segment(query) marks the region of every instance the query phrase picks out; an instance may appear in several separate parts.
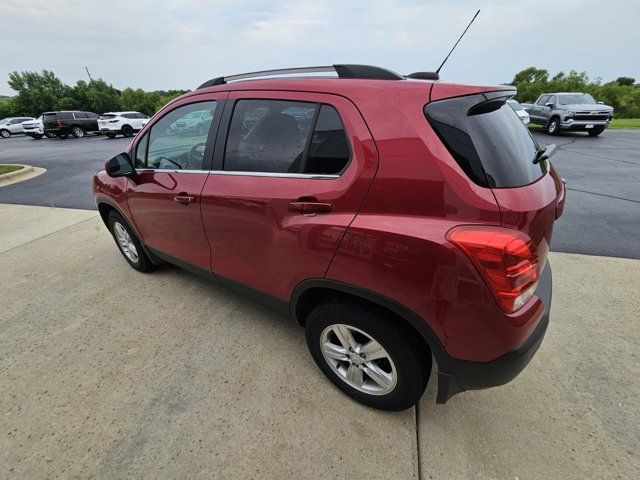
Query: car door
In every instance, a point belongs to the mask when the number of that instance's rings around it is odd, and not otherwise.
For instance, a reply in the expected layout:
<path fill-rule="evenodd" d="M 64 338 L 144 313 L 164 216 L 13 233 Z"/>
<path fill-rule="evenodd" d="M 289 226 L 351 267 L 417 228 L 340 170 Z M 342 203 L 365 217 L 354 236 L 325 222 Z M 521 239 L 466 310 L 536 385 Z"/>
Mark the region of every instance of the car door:
<path fill-rule="evenodd" d="M 226 93 L 215 93 L 189 98 L 171 105 L 155 118 L 152 125 L 142 135 L 137 137 L 131 151 L 135 162 L 136 174 L 130 179 L 127 191 L 128 205 L 137 228 L 145 244 L 158 254 L 210 271 L 210 251 L 203 227 L 201 215 L 201 192 L 210 170 L 212 152 Z M 187 116 L 205 110 L 210 113 L 210 120 L 203 132 L 174 135 L 172 126 Z"/>
<path fill-rule="evenodd" d="M 377 151 L 363 118 L 353 104 L 343 97 L 317 93 L 246 91 L 230 93 L 220 129 L 214 159 L 214 170 L 207 180 L 202 193 L 202 208 L 205 230 L 211 246 L 211 267 L 222 283 L 240 284 L 279 299 L 287 301 L 292 290 L 301 280 L 323 277 L 344 233 L 364 200 L 377 166 Z"/>
<path fill-rule="evenodd" d="M 538 124 L 546 123 L 545 119 L 542 116 L 542 109 L 546 102 L 549 97 L 548 95 L 542 95 L 532 106 L 530 110 L 530 114 L 531 120 L 535 123 L 540 123 Z"/>

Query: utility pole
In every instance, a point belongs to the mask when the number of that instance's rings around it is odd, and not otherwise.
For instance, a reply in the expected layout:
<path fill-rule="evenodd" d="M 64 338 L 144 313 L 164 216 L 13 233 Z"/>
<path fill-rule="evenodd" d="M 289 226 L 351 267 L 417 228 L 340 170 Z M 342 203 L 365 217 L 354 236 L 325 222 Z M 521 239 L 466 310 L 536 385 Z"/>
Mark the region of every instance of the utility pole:
<path fill-rule="evenodd" d="M 89 68 L 85 66 L 85 69 L 87 73 L 90 80 L 91 82 L 92 80 L 92 78 L 90 73 L 88 69 Z"/>

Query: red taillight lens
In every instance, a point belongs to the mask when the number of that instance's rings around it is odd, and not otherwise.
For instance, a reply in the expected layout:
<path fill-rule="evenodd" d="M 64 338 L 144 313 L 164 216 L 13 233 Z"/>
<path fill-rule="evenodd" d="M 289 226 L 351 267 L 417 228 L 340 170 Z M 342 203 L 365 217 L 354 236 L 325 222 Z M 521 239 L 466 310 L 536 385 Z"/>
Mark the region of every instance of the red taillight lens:
<path fill-rule="evenodd" d="M 59 127 L 60 125 L 61 127 L 62 123 L 60 119 L 56 119 L 56 123 Z"/>
<path fill-rule="evenodd" d="M 519 231 L 496 227 L 472 226 L 462 226 L 454 228 L 447 233 L 447 239 L 463 251 L 474 264 L 486 281 L 500 306 L 504 311 L 511 313 L 519 309 L 530 299 L 534 292 L 547 254 L 546 249 L 540 251 L 527 235 Z"/>

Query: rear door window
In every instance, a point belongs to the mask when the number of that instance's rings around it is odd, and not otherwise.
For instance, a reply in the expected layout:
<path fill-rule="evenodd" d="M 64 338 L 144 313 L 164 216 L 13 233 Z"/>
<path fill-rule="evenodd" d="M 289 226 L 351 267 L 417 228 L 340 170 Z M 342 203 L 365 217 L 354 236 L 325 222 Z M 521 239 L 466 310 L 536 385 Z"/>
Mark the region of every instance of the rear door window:
<path fill-rule="evenodd" d="M 349 162 L 350 150 L 344 127 L 336 110 L 332 106 L 298 101 L 257 100 L 239 100 L 235 106 L 227 138 L 224 161 L 224 170 L 234 172 L 254 172 L 280 174 L 320 174 L 331 175 L 340 173 Z"/>
<path fill-rule="evenodd" d="M 60 112 L 57 114 L 57 118 L 62 120 L 66 120 L 73 119 L 73 113 L 71 112 Z"/>
<path fill-rule="evenodd" d="M 539 147 L 529 132 L 512 108 L 506 104 L 506 98 L 490 94 L 484 95 L 480 94 L 452 98 L 429 103 L 425 108 L 426 117 L 438 136 L 458 164 L 471 180 L 481 186 L 502 188 L 523 186 L 534 182 L 546 172 L 548 167 L 546 162 L 534 163 Z"/>

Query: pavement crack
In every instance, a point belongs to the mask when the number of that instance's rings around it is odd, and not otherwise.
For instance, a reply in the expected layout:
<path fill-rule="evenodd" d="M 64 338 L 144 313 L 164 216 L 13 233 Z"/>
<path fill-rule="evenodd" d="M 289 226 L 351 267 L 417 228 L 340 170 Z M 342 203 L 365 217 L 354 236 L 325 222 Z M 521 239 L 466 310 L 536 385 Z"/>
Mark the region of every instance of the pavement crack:
<path fill-rule="evenodd" d="M 416 433 L 416 442 L 417 462 L 417 466 L 418 480 L 422 480 L 421 463 L 421 458 L 420 435 L 420 424 L 419 411 L 420 413 L 419 405 L 419 401 L 415 406 Z"/>
<path fill-rule="evenodd" d="M 611 158 L 603 156 L 571 150 L 564 148 L 563 149 L 564 145 L 570 145 L 568 144 L 564 144 L 558 147 L 558 149 L 564 151 L 575 154 L 587 156 L 606 160 L 614 162 L 623 163 L 638 166 L 640 166 L 639 164 L 634 162 Z"/>
<path fill-rule="evenodd" d="M 640 204 L 640 201 L 626 198 L 594 192 L 587 191 L 578 189 L 572 188 L 567 187 L 567 190 L 580 192 L 583 193 L 601 196 L 619 200 L 631 202 Z"/>

